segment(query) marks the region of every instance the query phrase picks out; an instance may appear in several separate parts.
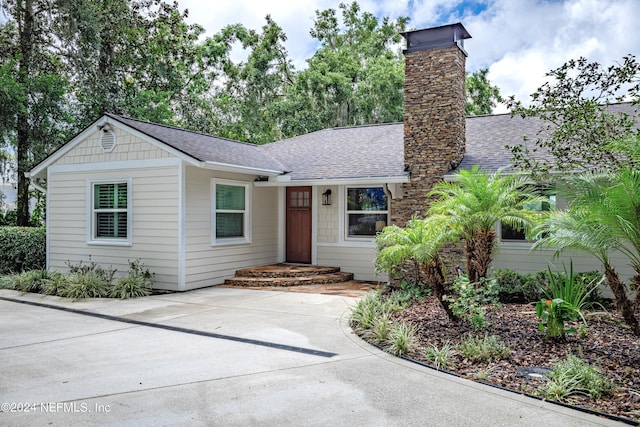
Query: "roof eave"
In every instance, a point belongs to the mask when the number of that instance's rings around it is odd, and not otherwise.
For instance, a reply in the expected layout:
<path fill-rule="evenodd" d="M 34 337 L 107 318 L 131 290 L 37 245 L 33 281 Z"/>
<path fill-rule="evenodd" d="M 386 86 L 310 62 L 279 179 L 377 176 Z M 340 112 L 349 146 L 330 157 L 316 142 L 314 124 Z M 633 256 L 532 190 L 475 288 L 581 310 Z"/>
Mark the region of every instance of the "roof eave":
<path fill-rule="evenodd" d="M 247 174 L 263 176 L 273 177 L 281 175 L 285 173 L 285 171 L 267 169 L 236 165 L 211 161 L 207 161 L 202 163 L 202 167 L 208 169 L 213 169 L 221 171 L 228 172 Z"/>
<path fill-rule="evenodd" d="M 256 186 L 270 187 L 301 186 L 319 186 L 342 185 L 361 185 L 386 183 L 390 184 L 411 182 L 409 175 L 401 175 L 399 176 L 387 176 L 367 177 L 345 178 L 310 179 L 280 179 L 256 182 Z M 287 176 L 285 175 L 279 178 L 284 178 Z"/>

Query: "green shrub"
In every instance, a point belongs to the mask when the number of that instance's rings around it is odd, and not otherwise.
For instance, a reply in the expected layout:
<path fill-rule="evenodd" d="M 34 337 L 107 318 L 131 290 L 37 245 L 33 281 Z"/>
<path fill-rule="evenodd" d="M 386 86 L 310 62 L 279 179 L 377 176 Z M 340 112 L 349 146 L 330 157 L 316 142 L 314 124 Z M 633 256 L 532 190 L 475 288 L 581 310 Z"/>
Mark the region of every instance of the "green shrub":
<path fill-rule="evenodd" d="M 454 358 L 454 349 L 447 340 L 440 348 L 434 344 L 427 348 L 425 356 L 432 363 L 436 369 L 446 369 L 452 366 Z"/>
<path fill-rule="evenodd" d="M 500 302 L 507 303 L 527 303 L 538 300 L 543 296 L 543 289 L 545 289 L 548 283 L 548 278 L 543 275 L 521 274 L 513 270 L 507 269 L 498 269 L 493 272 L 493 276 L 497 283 L 498 289 L 498 297 Z"/>
<path fill-rule="evenodd" d="M 591 366 L 586 362 L 573 355 L 569 355 L 565 360 L 558 363 L 553 367 L 552 372 L 548 374 L 549 380 L 540 391 L 541 395 L 546 398 L 562 401 L 573 395 L 587 395 L 596 399 L 610 392 L 612 388 L 612 383 L 602 374 L 598 370 Z"/>
<path fill-rule="evenodd" d="M 477 330 L 486 327 L 485 312 L 485 306 L 488 304 L 498 304 L 498 289 L 496 280 L 483 278 L 477 283 L 471 283 L 466 275 L 462 273 L 454 282 L 451 288 L 455 296 L 448 295 L 444 297 L 449 301 L 454 315 L 463 320 L 468 322 Z"/>
<path fill-rule="evenodd" d="M 565 328 L 565 322 L 581 319 L 586 327 L 586 320 L 583 312 L 596 304 L 590 300 L 590 296 L 600 285 L 604 279 L 602 275 L 587 284 L 583 279 L 578 278 L 573 272 L 573 266 L 571 262 L 569 271 L 565 269 L 564 274 L 551 275 L 550 290 L 546 293 L 545 298 L 536 303 L 536 314 L 540 319 L 539 330 L 544 331 L 547 338 L 563 338 L 566 333 L 576 333 L 576 328 Z"/>
<path fill-rule="evenodd" d="M 22 292 L 36 293 L 40 292 L 44 283 L 49 277 L 49 273 L 45 270 L 35 270 L 31 271 L 26 271 L 6 276 L 2 279 L 2 288 L 11 289 Z"/>
<path fill-rule="evenodd" d="M 383 305 L 380 291 L 376 290 L 377 291 L 368 292 L 364 297 L 357 301 L 356 305 L 351 308 L 351 319 L 355 329 L 364 330 L 372 329 L 375 321 L 379 314 L 381 314 Z"/>
<path fill-rule="evenodd" d="M 109 291 L 110 285 L 103 275 L 95 271 L 91 271 L 84 273 L 72 273 L 68 275 L 68 283 L 63 289 L 63 294 L 62 296 L 76 300 L 87 298 L 97 298 L 109 296 Z"/>
<path fill-rule="evenodd" d="M 153 283 L 152 279 L 153 275 L 139 259 L 133 260 L 134 261 L 129 260 L 129 268 L 127 277 L 116 279 L 110 290 L 109 296 L 113 298 L 118 298 L 123 299 L 140 297 L 149 295 L 152 289 Z"/>
<path fill-rule="evenodd" d="M 82 260 L 77 264 L 72 264 L 69 260 L 64 264 L 66 264 L 69 269 L 69 274 L 75 274 L 84 275 L 95 274 L 99 276 L 105 280 L 109 284 L 113 283 L 113 278 L 117 270 L 110 267 L 105 269 L 94 262 L 87 264 L 83 264 Z"/>
<path fill-rule="evenodd" d="M 33 270 L 41 270 L 45 268 L 46 260 L 46 232 L 44 227 L 0 227 L 0 274 L 10 274 Z"/>
<path fill-rule="evenodd" d="M 405 322 L 395 322 L 392 326 L 389 334 L 389 338 L 387 350 L 392 354 L 399 356 L 406 355 L 413 351 L 416 344 L 416 339 L 415 337 L 416 331 L 415 327 Z"/>
<path fill-rule="evenodd" d="M 461 340 L 460 344 L 458 346 L 458 351 L 468 359 L 472 361 L 483 361 L 488 362 L 492 360 L 500 360 L 508 358 L 510 353 L 509 347 L 502 342 L 497 336 L 485 334 L 483 337 L 472 336 L 468 336 Z"/>
<path fill-rule="evenodd" d="M 67 275 L 63 274 L 59 272 L 54 272 L 44 281 L 41 292 L 47 295 L 52 295 L 63 296 L 67 294 L 68 279 Z"/>

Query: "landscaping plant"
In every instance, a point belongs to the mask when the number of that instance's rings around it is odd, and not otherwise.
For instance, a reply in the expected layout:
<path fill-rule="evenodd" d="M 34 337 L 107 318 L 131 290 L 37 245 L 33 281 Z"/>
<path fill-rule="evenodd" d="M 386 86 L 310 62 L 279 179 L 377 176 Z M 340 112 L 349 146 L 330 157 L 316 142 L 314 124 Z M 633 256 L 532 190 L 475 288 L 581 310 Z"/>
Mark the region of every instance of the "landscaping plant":
<path fill-rule="evenodd" d="M 586 283 L 577 279 L 573 272 L 573 266 L 571 262 L 569 272 L 564 268 L 564 274 L 556 275 L 550 273 L 550 289 L 545 298 L 536 303 L 536 315 L 540 318 L 539 330 L 545 332 L 546 337 L 555 339 L 564 338 L 566 333 L 577 333 L 575 328 L 565 328 L 565 322 L 572 322 L 580 319 L 586 327 L 586 320 L 583 312 L 596 304 L 588 297 L 602 284 L 603 279 Z"/>
<path fill-rule="evenodd" d="M 450 302 L 450 306 L 457 318 L 468 322 L 477 330 L 484 328 L 486 325 L 485 315 L 486 311 L 485 306 L 488 304 L 498 304 L 498 287 L 495 279 L 480 278 L 482 284 L 478 285 L 470 282 L 466 274 L 463 273 L 458 276 L 451 287 L 452 294 L 444 296 Z"/>
<path fill-rule="evenodd" d="M 134 261 L 129 260 L 129 267 L 128 276 L 116 279 L 109 292 L 110 297 L 123 299 L 146 296 L 150 294 L 153 285 L 152 274 L 139 259 L 133 260 Z"/>
<path fill-rule="evenodd" d="M 483 337 L 473 336 L 466 336 L 457 347 L 458 351 L 466 358 L 473 361 L 489 362 L 493 360 L 500 360 L 508 358 L 510 354 L 510 350 L 508 346 L 503 343 L 498 336 L 485 334 Z"/>
<path fill-rule="evenodd" d="M 596 399 L 609 392 L 612 387 L 612 383 L 604 375 L 584 361 L 573 355 L 569 355 L 566 359 L 556 364 L 548 375 L 549 380 L 541 389 L 540 393 L 543 397 L 560 401 L 566 401 L 570 396 L 577 395 L 585 395 L 590 397 Z"/>
<path fill-rule="evenodd" d="M 454 358 L 454 350 L 449 342 L 445 342 L 442 346 L 439 347 L 435 344 L 433 344 L 426 349 L 426 353 L 425 355 L 428 361 L 431 362 L 436 369 L 446 369 L 452 366 Z"/>

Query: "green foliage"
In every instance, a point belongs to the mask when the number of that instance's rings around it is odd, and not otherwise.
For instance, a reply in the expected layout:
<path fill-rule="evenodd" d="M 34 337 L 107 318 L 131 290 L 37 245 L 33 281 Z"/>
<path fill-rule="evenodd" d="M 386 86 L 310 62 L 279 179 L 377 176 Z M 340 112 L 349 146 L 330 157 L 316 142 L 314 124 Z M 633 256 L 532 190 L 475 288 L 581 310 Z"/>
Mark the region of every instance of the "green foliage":
<path fill-rule="evenodd" d="M 380 291 L 373 291 L 368 293 L 355 304 L 351 309 L 351 320 L 357 330 L 369 330 L 373 328 L 376 320 L 379 316 L 389 312 L 389 306 L 385 303 L 385 299 L 382 295 Z"/>
<path fill-rule="evenodd" d="M 526 303 L 539 300 L 544 294 L 544 290 L 548 288 L 548 272 L 544 272 L 537 274 L 522 274 L 510 269 L 498 269 L 493 272 L 493 277 L 496 281 L 498 288 L 498 298 L 500 302 L 507 303 Z"/>
<path fill-rule="evenodd" d="M 479 282 L 475 283 L 471 283 L 466 275 L 462 273 L 454 282 L 451 288 L 453 295 L 448 295 L 444 297 L 451 302 L 451 307 L 454 313 L 458 318 L 468 322 L 477 330 L 486 327 L 486 322 L 485 315 L 486 311 L 485 306 L 488 304 L 498 304 L 498 287 L 495 279 L 491 279 L 481 278 Z"/>
<path fill-rule="evenodd" d="M 62 296 L 66 294 L 66 290 L 68 282 L 68 278 L 65 274 L 58 272 L 50 273 L 49 277 L 44 281 L 41 292 L 46 295 L 53 295 Z"/>
<path fill-rule="evenodd" d="M 416 339 L 415 337 L 416 331 L 415 327 L 406 322 L 394 322 L 391 328 L 389 335 L 388 347 L 385 348 L 392 354 L 399 356 L 407 355 L 414 350 L 416 343 Z"/>
<path fill-rule="evenodd" d="M 39 227 L 35 228 L 21 227 L 0 227 L 0 274 L 6 274 L 32 270 L 40 270 L 44 268 L 46 263 L 46 232 L 44 228 Z"/>
<path fill-rule="evenodd" d="M 150 294 L 153 285 L 152 274 L 144 265 L 139 258 L 135 260 L 129 260 L 129 271 L 127 277 L 117 278 L 110 289 L 109 296 L 122 299 L 132 298 L 146 296 Z"/>
<path fill-rule="evenodd" d="M 453 232 L 457 240 L 464 240 L 467 260 L 466 272 L 472 282 L 478 282 L 481 277 L 486 277 L 492 258 L 495 236 L 494 224 L 501 221 L 516 229 L 523 229 L 526 233 L 532 228 L 536 213 L 526 208 L 529 204 L 547 200 L 534 191 L 535 183 L 527 176 L 520 174 L 504 174 L 503 168 L 492 174 L 485 173 L 476 165 L 470 170 L 460 170 L 452 182 L 438 182 L 429 193 L 429 197 L 436 197 L 427 212 L 427 216 L 440 216 L 445 218 L 445 227 Z"/>
<path fill-rule="evenodd" d="M 110 284 L 103 274 L 96 270 L 88 271 L 82 273 L 78 272 L 72 273 L 67 278 L 68 282 L 66 286 L 64 287 L 62 296 L 76 300 L 87 298 L 101 298 L 109 295 L 110 288 Z"/>
<path fill-rule="evenodd" d="M 99 265 L 95 262 L 91 262 L 88 264 L 83 264 L 83 260 L 76 264 L 74 264 L 69 261 L 65 263 L 67 266 L 71 275 L 75 274 L 87 276 L 91 275 L 95 275 L 101 277 L 107 284 L 111 284 L 114 276 L 118 270 L 111 268 L 104 268 Z"/>
<path fill-rule="evenodd" d="M 49 278 L 49 273 L 45 270 L 33 270 L 31 271 L 25 271 L 4 277 L 2 283 L 2 287 L 5 288 L 27 293 L 37 293 L 41 291 L 43 286 Z"/>
<path fill-rule="evenodd" d="M 565 401 L 570 397 L 576 395 L 585 395 L 590 397 L 596 399 L 610 392 L 612 388 L 612 383 L 602 374 L 595 368 L 591 366 L 586 362 L 573 355 L 569 355 L 565 360 L 558 363 L 554 366 L 552 372 L 548 375 L 550 379 L 539 392 L 543 397 L 554 400 Z"/>
<path fill-rule="evenodd" d="M 603 279 L 602 275 L 598 280 L 588 283 L 578 279 L 573 272 L 573 266 L 571 262 L 569 271 L 559 275 L 550 274 L 550 289 L 545 299 L 536 303 L 536 315 L 540 318 L 539 331 L 545 331 L 546 338 L 563 338 L 566 333 L 577 333 L 575 328 L 565 328 L 564 323 L 581 319 L 586 327 L 586 320 L 583 312 L 595 304 L 588 298 L 599 286 Z"/>
<path fill-rule="evenodd" d="M 499 89 L 491 84 L 487 77 L 488 69 L 484 68 L 473 73 L 467 73 L 466 80 L 466 99 L 465 112 L 467 116 L 486 115 L 492 113 L 495 107 L 497 102 L 502 102 L 502 98 L 500 95 Z"/>
<path fill-rule="evenodd" d="M 425 357 L 431 362 L 436 369 L 446 369 L 452 366 L 454 359 L 454 349 L 449 342 L 445 342 L 440 348 L 435 343 L 426 349 Z"/>
<path fill-rule="evenodd" d="M 373 323 L 372 329 L 372 333 L 377 342 L 384 344 L 389 340 L 391 331 L 391 324 L 390 313 L 385 312 L 376 317 Z"/>
<path fill-rule="evenodd" d="M 498 336 L 485 334 L 483 337 L 473 336 L 468 336 L 463 339 L 457 347 L 458 351 L 466 358 L 475 362 L 489 362 L 493 360 L 498 360 L 507 359 L 511 353 L 509 347 L 502 342 Z"/>
<path fill-rule="evenodd" d="M 639 97 L 640 66 L 633 55 L 623 57 L 617 64 L 607 67 L 583 58 L 569 61 L 545 75 L 550 79 L 532 94 L 532 103 L 527 107 L 511 97 L 508 104 L 513 115 L 540 118 L 545 123 L 533 145 L 519 144 L 511 147 L 515 164 L 522 170 L 530 171 L 540 177 L 548 176 L 550 171 L 571 172 L 577 170 L 613 170 L 630 165 L 634 161 L 616 148 L 615 141 L 637 141 L 638 130 L 635 126 L 637 118 L 626 114 L 612 112 L 608 107 L 611 103 Z M 546 152 L 545 156 L 535 155 L 540 151 Z"/>

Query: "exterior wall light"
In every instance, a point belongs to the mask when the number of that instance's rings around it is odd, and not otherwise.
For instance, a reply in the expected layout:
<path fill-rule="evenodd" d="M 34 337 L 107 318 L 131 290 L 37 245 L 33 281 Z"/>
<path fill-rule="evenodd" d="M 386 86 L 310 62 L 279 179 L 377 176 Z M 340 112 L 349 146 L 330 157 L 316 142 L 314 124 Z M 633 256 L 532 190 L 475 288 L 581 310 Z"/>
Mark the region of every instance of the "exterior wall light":
<path fill-rule="evenodd" d="M 322 192 L 322 205 L 323 205 L 327 206 L 332 204 L 331 197 L 331 193 L 332 193 L 331 189 L 327 189 L 323 194 Z"/>

